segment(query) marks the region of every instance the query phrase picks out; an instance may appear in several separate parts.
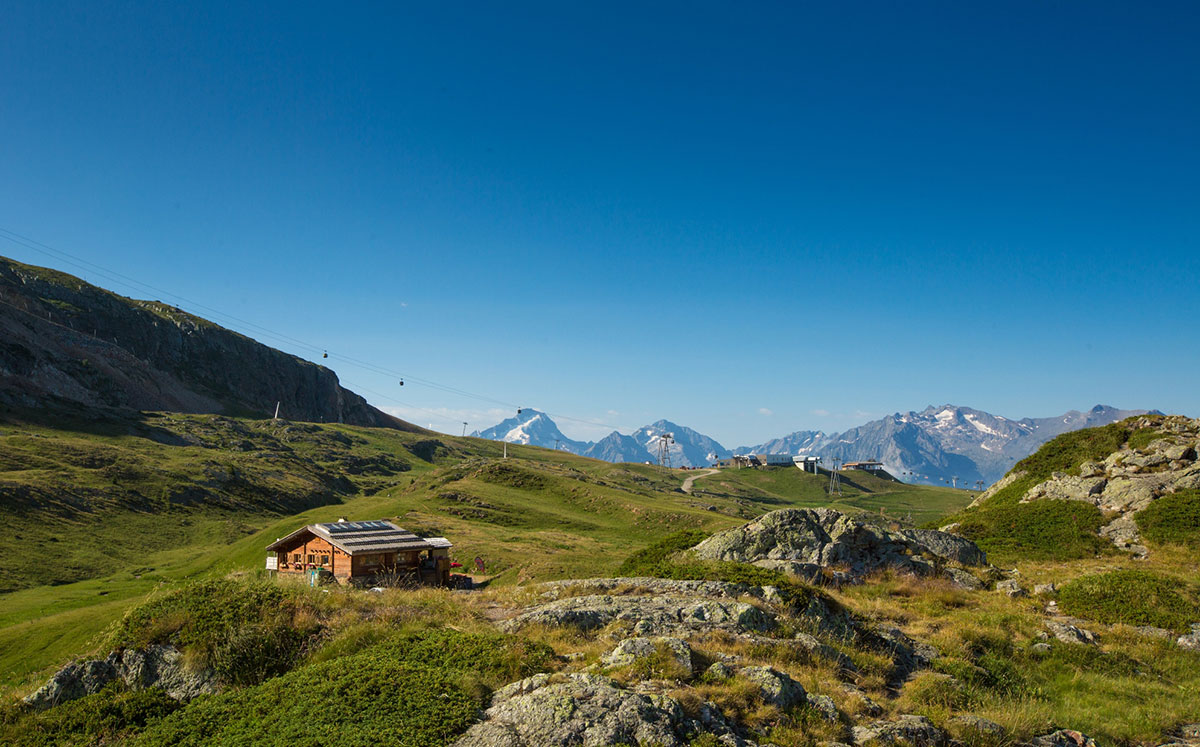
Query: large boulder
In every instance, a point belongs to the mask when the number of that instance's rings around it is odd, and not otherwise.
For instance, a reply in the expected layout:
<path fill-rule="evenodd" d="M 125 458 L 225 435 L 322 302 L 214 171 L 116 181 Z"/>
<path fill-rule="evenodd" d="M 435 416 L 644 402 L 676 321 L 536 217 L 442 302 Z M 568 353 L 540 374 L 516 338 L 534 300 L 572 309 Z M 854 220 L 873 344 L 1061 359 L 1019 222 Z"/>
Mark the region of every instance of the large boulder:
<path fill-rule="evenodd" d="M 979 565 L 987 562 L 984 553 L 968 539 L 933 530 L 889 530 L 831 509 L 786 509 L 768 513 L 744 525 L 715 534 L 694 547 L 693 551 L 699 558 L 750 563 L 810 575 L 811 568 L 845 567 L 855 578 L 881 568 L 894 568 L 924 574 L 932 573 L 940 562 Z"/>
<path fill-rule="evenodd" d="M 708 732 L 730 747 L 746 747 L 751 744 L 739 738 L 715 707 L 705 704 L 699 719 L 689 718 L 675 699 L 659 693 L 640 693 L 623 688 L 611 679 L 596 675 L 576 674 L 542 674 L 508 685 L 495 693 L 482 721 L 473 726 L 454 743 L 452 747 L 543 747 L 549 745 L 573 745 L 652 744 L 664 747 L 684 747 L 697 735 Z"/>

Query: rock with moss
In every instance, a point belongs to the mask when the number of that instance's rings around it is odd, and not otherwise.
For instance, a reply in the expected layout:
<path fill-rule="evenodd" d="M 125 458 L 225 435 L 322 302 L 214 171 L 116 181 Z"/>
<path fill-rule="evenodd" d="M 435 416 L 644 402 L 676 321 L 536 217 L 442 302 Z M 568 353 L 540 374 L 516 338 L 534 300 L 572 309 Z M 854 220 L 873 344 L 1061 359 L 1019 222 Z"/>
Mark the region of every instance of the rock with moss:
<path fill-rule="evenodd" d="M 784 710 L 807 702 L 807 696 L 804 688 L 787 674 L 770 667 L 755 666 L 741 668 L 738 672 L 738 676 L 751 682 L 758 686 L 764 702 Z"/>
<path fill-rule="evenodd" d="M 989 740 L 998 740 L 1004 736 L 1004 728 L 995 722 L 981 717 L 969 714 L 958 714 L 948 719 L 946 723 L 947 728 L 957 737 L 969 744 Z"/>
<path fill-rule="evenodd" d="M 806 574 L 814 567 L 826 568 L 835 567 L 848 569 L 852 577 L 859 578 L 872 571 L 884 568 L 898 569 L 925 575 L 933 573 L 940 564 L 982 565 L 987 561 L 984 553 L 971 541 L 959 536 L 933 530 L 889 530 L 831 509 L 785 509 L 768 513 L 744 525 L 718 533 L 696 545 L 693 550 L 698 557 L 711 560 L 742 562 Z"/>
<path fill-rule="evenodd" d="M 152 645 L 142 649 L 130 649 L 112 652 L 106 659 L 71 662 L 54 674 L 47 683 L 24 699 L 25 703 L 37 710 L 42 710 L 98 692 L 110 683 L 120 681 L 132 691 L 156 687 L 175 700 L 188 700 L 199 695 L 216 692 L 219 684 L 215 673 L 207 669 L 193 671 L 185 666 L 181 652 L 172 646 Z"/>
<path fill-rule="evenodd" d="M 1053 620 L 1046 620 L 1044 624 L 1051 635 L 1060 642 L 1076 645 L 1095 645 L 1097 641 L 1096 635 L 1091 631 L 1077 626 L 1068 622 Z"/>
<path fill-rule="evenodd" d="M 664 747 L 684 747 L 699 734 L 712 734 L 720 744 L 729 747 L 753 747 L 740 737 L 713 706 L 703 707 L 701 718 L 693 719 L 686 714 L 678 701 L 666 695 L 639 693 L 623 688 L 609 678 L 587 674 L 541 674 L 506 686 L 495 693 L 482 719 L 453 743 L 453 747 L 540 747 L 551 745 L 655 744 Z"/>
<path fill-rule="evenodd" d="M 628 666 L 638 661 L 664 655 L 670 659 L 677 669 L 690 673 L 692 669 L 692 649 L 686 641 L 673 637 L 658 637 L 654 638 L 636 637 L 623 640 L 608 654 L 602 659 L 606 666 Z"/>
<path fill-rule="evenodd" d="M 866 725 L 855 726 L 852 733 L 855 745 L 903 745 L 907 747 L 941 747 L 948 744 L 947 734 L 922 715 L 902 715 L 891 721 L 876 721 Z"/>

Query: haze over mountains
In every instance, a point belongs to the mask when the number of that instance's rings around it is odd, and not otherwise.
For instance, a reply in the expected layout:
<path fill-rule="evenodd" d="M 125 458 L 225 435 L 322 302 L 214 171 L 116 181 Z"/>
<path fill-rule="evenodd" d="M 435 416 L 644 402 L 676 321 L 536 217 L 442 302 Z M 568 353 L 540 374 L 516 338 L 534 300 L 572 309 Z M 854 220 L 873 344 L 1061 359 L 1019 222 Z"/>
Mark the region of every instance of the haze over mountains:
<path fill-rule="evenodd" d="M 799 431 L 755 445 L 728 449 L 711 437 L 667 420 L 659 420 L 625 436 L 615 431 L 597 442 L 579 442 L 565 437 L 547 414 L 531 409 L 494 427 L 474 434 L 480 437 L 568 450 L 574 453 L 615 462 L 658 462 L 658 436 L 671 432 L 670 463 L 674 466 L 702 467 L 734 453 L 809 454 L 821 456 L 828 465 L 834 458 L 841 461 L 880 460 L 889 472 L 905 481 L 929 483 L 955 482 L 961 486 L 994 483 L 1014 464 L 1050 439 L 1065 432 L 1111 423 L 1134 415 L 1145 414 L 1147 410 L 1123 410 L 1101 404 L 1083 412 L 1073 410 L 1053 417 L 1014 420 L 967 407 L 947 404 L 888 416 L 840 433 L 827 434 L 821 431 Z"/>

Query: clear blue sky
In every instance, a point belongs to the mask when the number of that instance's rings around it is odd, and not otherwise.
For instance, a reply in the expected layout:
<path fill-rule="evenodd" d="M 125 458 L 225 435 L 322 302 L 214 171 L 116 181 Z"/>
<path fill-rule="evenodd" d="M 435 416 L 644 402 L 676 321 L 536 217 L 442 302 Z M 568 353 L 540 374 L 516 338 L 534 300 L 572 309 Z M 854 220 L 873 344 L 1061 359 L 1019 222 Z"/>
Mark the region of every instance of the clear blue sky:
<path fill-rule="evenodd" d="M 490 426 L 511 409 L 356 368 L 334 353 L 500 400 L 630 429 L 665 416 L 735 447 L 802 428 L 841 429 L 883 414 L 952 401 L 1012 417 L 1042 416 L 1101 403 L 1200 414 L 1200 6 L 1195 3 L 595 3 L 103 3 L 8 2 L 0 12 L 0 225 L 111 270 L 331 351 L 332 368 L 376 403 L 443 430 Z M 5 240 L 0 254 L 69 271 L 128 295 L 149 296 Z M 562 420 L 567 435 L 594 439 L 610 429 Z M 312 359 L 312 350 L 277 344 Z"/>

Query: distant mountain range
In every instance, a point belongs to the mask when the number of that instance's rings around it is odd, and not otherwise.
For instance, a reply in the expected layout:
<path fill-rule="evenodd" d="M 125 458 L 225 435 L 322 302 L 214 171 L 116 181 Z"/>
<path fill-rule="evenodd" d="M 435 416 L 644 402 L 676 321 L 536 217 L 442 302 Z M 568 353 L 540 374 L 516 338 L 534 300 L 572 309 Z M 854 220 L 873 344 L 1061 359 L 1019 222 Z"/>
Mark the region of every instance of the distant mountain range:
<path fill-rule="evenodd" d="M 1014 420 L 966 407 L 947 405 L 931 406 L 920 412 L 897 413 L 840 433 L 828 434 L 821 431 L 799 431 L 753 446 L 743 446 L 731 451 L 712 438 L 687 427 L 663 419 L 639 429 L 629 436 L 615 431 L 598 442 L 580 442 L 567 438 L 545 413 L 530 409 L 474 436 L 561 449 L 612 462 L 658 462 L 659 436 L 667 432 L 674 435 L 668 451 L 672 466 L 703 466 L 736 453 L 804 454 L 821 456 L 827 466 L 834 460 L 847 461 L 879 460 L 891 474 L 906 481 L 937 484 L 954 482 L 961 487 L 997 481 L 1015 462 L 1032 453 L 1043 443 L 1064 432 L 1102 425 L 1149 412 L 1145 410 L 1122 410 L 1100 404 L 1085 412 L 1071 411 L 1055 417 Z"/>

